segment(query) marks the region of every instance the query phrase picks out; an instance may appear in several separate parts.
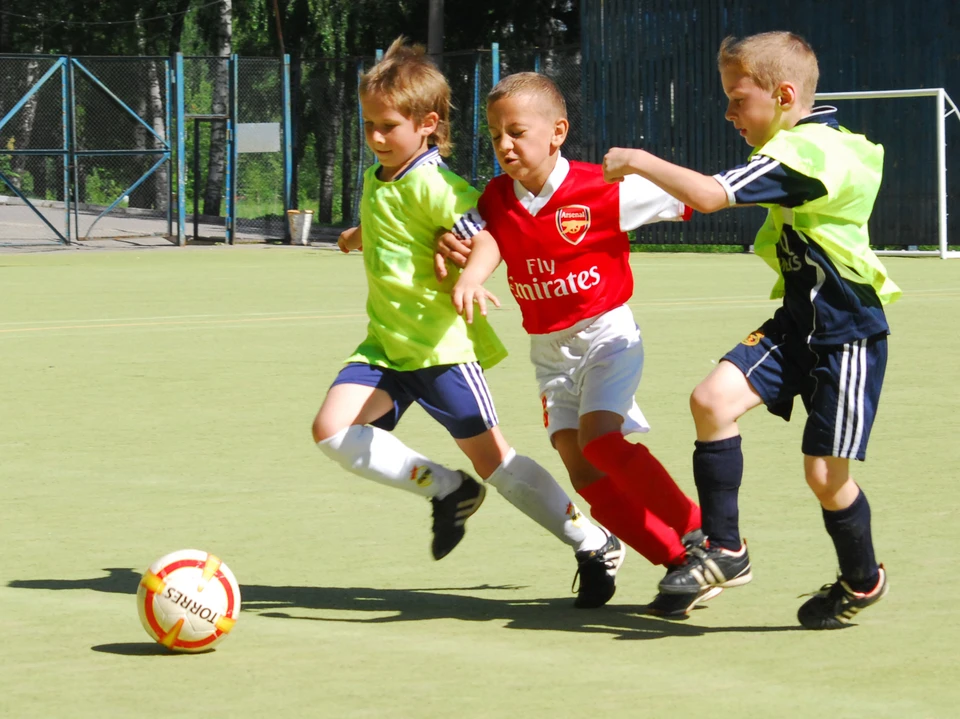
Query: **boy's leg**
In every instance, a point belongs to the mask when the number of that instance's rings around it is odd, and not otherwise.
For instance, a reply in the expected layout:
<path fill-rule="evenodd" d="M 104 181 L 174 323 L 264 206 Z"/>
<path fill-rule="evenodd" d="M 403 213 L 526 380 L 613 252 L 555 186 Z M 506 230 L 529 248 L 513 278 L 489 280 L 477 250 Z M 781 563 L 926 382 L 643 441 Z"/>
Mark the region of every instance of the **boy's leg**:
<path fill-rule="evenodd" d="M 825 526 L 834 543 L 840 568 L 840 577 L 857 592 L 868 592 L 877 586 L 879 575 L 879 566 L 876 560 L 872 540 L 870 507 L 865 495 L 849 475 L 849 460 L 844 458 L 804 456 L 804 464 L 807 481 L 820 502 Z"/>
<path fill-rule="evenodd" d="M 807 629 L 832 629 L 844 627 L 858 612 L 883 598 L 888 588 L 885 570 L 876 560 L 872 540 L 870 507 L 865 495 L 850 477 L 848 469 L 849 462 L 846 458 L 804 456 L 804 461 L 808 484 L 820 500 L 825 527 L 834 544 L 841 572 L 835 583 L 825 585 L 799 608 L 798 621 Z"/>
<path fill-rule="evenodd" d="M 803 626 L 813 629 L 841 628 L 858 612 L 882 598 L 887 590 L 887 578 L 883 567 L 877 563 L 873 547 L 870 506 L 865 495 L 849 475 L 849 459 L 865 460 L 866 446 L 878 406 L 887 357 L 886 336 L 880 336 L 821 351 L 813 374 L 816 379 L 815 390 L 803 398 L 809 409 L 803 442 L 805 476 L 808 484 L 820 502 L 825 526 L 834 544 L 840 569 L 839 579 L 833 584 L 825 586 L 799 609 L 798 618 Z"/>
<path fill-rule="evenodd" d="M 517 453 L 504 439 L 499 427 L 495 427 L 475 437 L 456 440 L 458 445 L 471 461 L 478 474 L 503 495 L 505 499 L 527 516 L 576 551 L 599 549 L 606 543 L 606 535 L 582 515 L 550 473 L 531 458 Z"/>
<path fill-rule="evenodd" d="M 618 539 L 592 523 L 579 510 L 549 472 L 531 458 L 518 454 L 507 444 L 497 426 L 476 437 L 457 440 L 458 445 L 471 460 L 477 472 L 511 504 L 573 549 L 577 560 L 580 585 L 575 606 L 582 608 L 594 608 L 606 604 L 613 595 L 616 587 L 615 577 L 623 561 L 623 551 Z"/>
<path fill-rule="evenodd" d="M 630 442 L 625 439 L 619 426 L 623 419 L 610 412 L 593 412 L 581 418 L 580 440 L 584 457 L 592 464 L 611 478 L 615 484 L 637 504 L 654 515 L 678 538 L 702 527 L 700 508 L 685 495 L 664 467 L 643 444 Z M 595 421 L 597 415 L 611 415 L 616 418 L 618 427 L 605 433 Z M 596 425 L 585 432 L 585 426 Z"/>
<path fill-rule="evenodd" d="M 354 474 L 431 499 L 434 515 L 432 552 L 437 560 L 452 550 L 463 536 L 463 522 L 483 503 L 484 487 L 465 474 L 445 467 L 412 450 L 390 433 L 410 402 L 394 373 L 366 365 L 352 364 L 344 368 L 329 391 L 313 425 L 313 435 L 318 447 L 329 457 Z"/>
<path fill-rule="evenodd" d="M 408 447 L 388 431 L 370 424 L 394 412 L 394 401 L 385 390 L 359 384 L 342 383 L 332 386 L 314 422 L 313 437 L 322 452 L 352 473 L 385 485 L 403 489 L 423 497 L 444 497 L 460 486 L 461 480 L 458 473 L 433 462 Z"/>
<path fill-rule="evenodd" d="M 742 544 L 739 529 L 738 494 L 743 472 L 743 459 L 738 419 L 749 410 L 761 405 L 763 401 L 739 368 L 730 362 L 722 361 L 709 376 L 697 386 L 691 396 L 690 405 L 697 433 L 693 458 L 693 472 L 703 515 L 704 532 L 713 546 L 734 550 L 739 550 Z"/>
<path fill-rule="evenodd" d="M 707 586 L 733 587 L 747 583 L 753 578 L 749 558 L 739 530 L 738 492 L 742 480 L 743 464 L 738 419 L 749 410 L 763 404 L 763 400 L 739 366 L 724 359 L 691 394 L 691 408 L 697 431 L 693 462 L 694 477 L 702 514 L 703 530 L 708 539 L 708 546 L 693 549 L 684 565 L 668 573 L 660 583 L 661 592 L 685 594 Z M 763 350 L 759 359 L 749 358 L 751 368 L 764 357 L 776 360 L 777 356 L 747 339 L 741 348 Z M 773 360 L 770 375 L 779 376 L 778 363 Z"/>
<path fill-rule="evenodd" d="M 673 528 L 673 549 L 683 556 L 678 537 L 700 527 L 699 509 L 682 492 L 662 466 L 645 447 L 627 442 L 623 434 L 648 431 L 649 427 L 634 399 L 642 374 L 644 355 L 642 338 L 630 309 L 622 305 L 558 337 L 534 341 L 531 351 L 536 366 L 547 427 L 555 442 L 568 429 L 576 429 L 577 443 L 559 450 L 573 481 L 584 472 L 578 467 L 584 460 L 609 478 L 621 493 L 632 497 L 631 504 L 641 507 L 635 519 L 641 519 L 648 509 L 663 524 Z M 602 490 L 595 488 L 592 495 L 596 498 Z M 564 437 L 559 442 L 569 445 Z"/>
<path fill-rule="evenodd" d="M 665 564 L 678 557 L 682 559 L 684 549 L 676 532 L 639 504 L 611 478 L 598 469 L 583 456 L 579 446 L 577 430 L 565 429 L 554 433 L 551 438 L 568 472 L 574 488 L 588 504 L 593 517 L 628 545 L 654 564 Z"/>

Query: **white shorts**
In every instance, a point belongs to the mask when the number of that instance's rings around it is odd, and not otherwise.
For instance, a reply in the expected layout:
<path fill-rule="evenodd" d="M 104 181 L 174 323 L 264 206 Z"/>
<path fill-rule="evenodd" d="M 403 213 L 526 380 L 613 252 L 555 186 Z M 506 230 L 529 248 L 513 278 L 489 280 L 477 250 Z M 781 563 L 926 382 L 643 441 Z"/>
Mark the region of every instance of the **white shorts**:
<path fill-rule="evenodd" d="M 569 328 L 551 333 L 531 336 L 531 360 L 534 365 L 544 411 L 544 423 L 550 436 L 561 429 L 578 429 L 580 415 L 601 410 L 617 413 L 624 418 L 622 429 L 624 435 L 649 431 L 649 425 L 634 399 L 642 374 L 644 353 L 641 335 L 630 309 L 625 305 L 595 317 L 582 321 Z"/>

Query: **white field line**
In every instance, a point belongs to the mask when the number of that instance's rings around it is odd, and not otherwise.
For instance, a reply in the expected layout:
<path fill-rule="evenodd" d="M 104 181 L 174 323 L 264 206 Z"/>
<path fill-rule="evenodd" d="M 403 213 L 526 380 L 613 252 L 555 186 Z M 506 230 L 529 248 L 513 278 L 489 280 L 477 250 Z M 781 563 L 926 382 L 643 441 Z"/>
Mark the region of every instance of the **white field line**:
<path fill-rule="evenodd" d="M 222 327 L 274 322 L 293 322 L 352 319 L 366 319 L 366 312 L 348 313 L 327 313 L 317 310 L 293 310 L 284 312 L 265 312 L 236 314 L 206 314 L 116 318 L 88 318 L 69 320 L 41 320 L 0 323 L 0 335 L 100 329 L 114 329 L 156 327 L 179 327 L 183 328 Z M 756 296 L 716 296 L 712 297 L 693 297 L 674 300 L 636 301 L 627 304 L 632 308 L 644 311 L 687 309 L 694 310 L 710 310 L 722 306 L 737 306 L 743 308 L 761 308 L 770 307 L 772 301 Z M 960 296 L 960 289 L 950 288 L 908 290 L 908 297 L 923 295 L 922 299 L 934 299 Z M 507 306 L 495 311 L 517 311 L 515 306 Z"/>
<path fill-rule="evenodd" d="M 133 322 L 147 322 L 169 320 L 183 320 L 221 318 L 232 320 L 239 318 L 246 318 L 271 317 L 281 315 L 315 315 L 322 312 L 322 310 L 313 309 L 309 310 L 296 310 L 269 312 L 254 312 L 235 314 L 199 314 L 133 317 L 94 318 L 40 320 L 9 322 L 0 322 L 0 327 L 9 327 L 25 325 L 63 324 L 78 323 L 110 323 Z"/>
<path fill-rule="evenodd" d="M 7 334 L 15 334 L 38 333 L 58 331 L 95 330 L 121 328 L 165 327 L 198 328 L 211 326 L 218 327 L 256 323 L 343 319 L 367 318 L 365 312 L 356 314 L 302 316 L 254 317 L 212 320 L 158 321 L 106 323 L 91 324 L 55 325 L 40 327 L 21 327 L 0 329 L 0 335 Z"/>

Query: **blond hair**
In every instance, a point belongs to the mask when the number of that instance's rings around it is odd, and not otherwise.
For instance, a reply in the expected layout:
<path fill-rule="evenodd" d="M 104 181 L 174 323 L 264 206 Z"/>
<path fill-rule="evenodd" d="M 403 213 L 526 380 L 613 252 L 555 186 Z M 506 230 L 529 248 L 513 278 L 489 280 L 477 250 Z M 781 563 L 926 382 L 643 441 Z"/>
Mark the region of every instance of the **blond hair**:
<path fill-rule="evenodd" d="M 373 94 L 395 107 L 397 111 L 420 125 L 428 113 L 435 112 L 439 118 L 436 130 L 428 137 L 428 145 L 438 147 L 441 155 L 448 156 L 452 148 L 449 119 L 451 106 L 450 88 L 444 76 L 425 54 L 425 48 L 420 44 L 407 45 L 405 37 L 399 36 L 390 46 L 381 61 L 360 77 L 359 95 Z"/>
<path fill-rule="evenodd" d="M 799 103 L 808 108 L 813 106 L 819 72 L 816 56 L 810 45 L 801 36 L 788 32 L 768 32 L 737 39 L 731 36 L 724 39 L 718 52 L 717 61 L 720 69 L 733 68 L 751 78 L 757 85 L 765 90 L 772 91 L 782 82 L 790 82 L 797 87 Z"/>
<path fill-rule="evenodd" d="M 488 105 L 500 99 L 522 95 L 532 96 L 546 101 L 548 107 L 555 112 L 556 117 L 567 118 L 566 104 L 563 96 L 553 81 L 544 75 L 533 72 L 522 72 L 509 75 L 500 80 L 489 93 L 487 97 Z"/>

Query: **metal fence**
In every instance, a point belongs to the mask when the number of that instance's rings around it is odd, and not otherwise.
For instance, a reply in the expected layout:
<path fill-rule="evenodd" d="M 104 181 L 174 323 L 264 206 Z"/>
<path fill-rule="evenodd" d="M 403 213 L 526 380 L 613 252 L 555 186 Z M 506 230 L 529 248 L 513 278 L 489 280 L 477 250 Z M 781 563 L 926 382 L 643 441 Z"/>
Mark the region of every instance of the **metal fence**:
<path fill-rule="evenodd" d="M 359 75 L 370 68 L 377 58 L 378 51 L 368 56 L 307 61 L 292 69 L 294 133 L 294 183 L 297 207 L 315 210 L 314 221 L 321 225 L 344 225 L 355 221 L 362 173 L 373 161 L 372 153 L 365 149 L 357 92 Z M 571 120 L 571 131 L 563 151 L 572 157 L 580 158 L 583 145 L 581 126 L 582 105 L 579 46 L 502 52 L 496 45 L 489 49 L 443 54 L 438 61 L 451 87 L 453 109 L 451 116 L 453 151 L 447 162 L 452 169 L 481 189 L 498 170 L 486 126 L 485 97 L 500 77 L 519 71 L 540 71 L 552 77 L 565 95 Z"/>
<path fill-rule="evenodd" d="M 4 223 L 4 201 L 19 201 L 32 210 L 35 228 L 25 234 L 42 242 L 65 242 L 96 237 L 153 234 L 181 242 L 194 239 L 284 238 L 286 209 L 313 209 L 315 232 L 356 222 L 363 171 L 375 160 L 365 146 L 357 90 L 360 74 L 370 68 L 382 50 L 368 56 L 311 60 L 291 65 L 289 58 L 187 57 L 162 58 L 10 56 L 0 58 L 0 241 L 12 240 L 23 222 Z M 500 76 L 524 70 L 540 71 L 554 78 L 567 99 L 571 128 L 564 152 L 579 159 L 584 143 L 580 120 L 583 115 L 579 47 L 501 52 L 496 44 L 489 49 L 444 54 L 438 61 L 451 85 L 454 151 L 447 164 L 481 189 L 498 170 L 486 128 L 485 97 Z"/>
<path fill-rule="evenodd" d="M 597 162 L 609 146 L 643 147 L 668 160 L 712 174 L 744 161 L 749 150 L 722 117 L 726 103 L 716 67 L 716 52 L 724 36 L 790 29 L 809 41 L 818 55 L 821 92 L 877 91 L 916 88 L 945 88 L 956 97 L 960 60 L 955 31 L 960 24 L 960 3 L 904 3 L 899 0 L 876 0 L 868 5 L 850 0 L 793 0 L 788 4 L 753 0 L 606 0 L 581 3 L 584 83 L 586 157 Z M 869 226 L 874 244 L 885 248 L 935 244 L 938 236 L 938 122 L 936 102 L 929 97 L 838 101 L 840 124 L 862 133 L 885 146 L 884 182 Z M 638 232 L 641 242 L 749 245 L 764 216 L 759 209 L 695 217 L 693 223 L 653 225 Z M 947 134 L 946 167 L 960 168 L 959 126 L 951 118 Z M 949 215 L 947 236 L 960 239 L 960 210 Z M 947 197 L 947 208 L 960 208 L 960 184 L 953 182 Z"/>
<path fill-rule="evenodd" d="M 4 223 L 5 202 L 30 202 L 35 208 L 33 235 L 55 243 L 105 233 L 150 232 L 182 242 L 195 235 L 225 240 L 286 236 L 285 209 L 313 209 L 316 234 L 356 221 L 362 173 L 374 160 L 364 143 L 357 91 L 359 76 L 374 63 L 380 50 L 365 56 L 294 61 L 268 58 L 78 58 L 39 56 L 0 56 L 0 242 L 19 231 Z M 449 166 L 480 188 L 498 171 L 486 127 L 485 97 L 499 77 L 527 69 L 552 76 L 566 98 L 571 127 L 563 152 L 572 158 L 598 162 L 609 146 L 643 146 L 668 159 L 710 173 L 742 162 L 748 151 L 723 118 L 724 97 L 714 62 L 721 38 L 788 26 L 809 39 L 820 57 L 822 91 L 882 90 L 912 87 L 949 87 L 960 68 L 960 56 L 949 30 L 960 25 L 960 5 L 943 3 L 907 6 L 893 0 L 877 0 L 869 14 L 858 13 L 852 0 L 830 3 L 808 0 L 774 4 L 751 0 L 608 0 L 582 3 L 582 46 L 505 51 L 498 47 L 445 54 L 437 59 L 452 87 L 454 149 Z M 930 98 L 842 101 L 840 121 L 866 134 L 886 147 L 885 179 L 870 228 L 876 244 L 887 246 L 927 244 L 937 235 L 937 118 Z M 763 216 L 759 209 L 713 214 L 682 225 L 666 223 L 640 229 L 637 239 L 644 243 L 749 245 Z M 947 144 L 946 165 L 955 169 L 960 161 L 960 142 Z M 949 216 L 950 236 L 960 237 L 960 211 Z M 947 200 L 952 208 L 960 201 L 960 185 L 952 184 Z M 960 131 L 951 120 L 948 139 Z"/>

